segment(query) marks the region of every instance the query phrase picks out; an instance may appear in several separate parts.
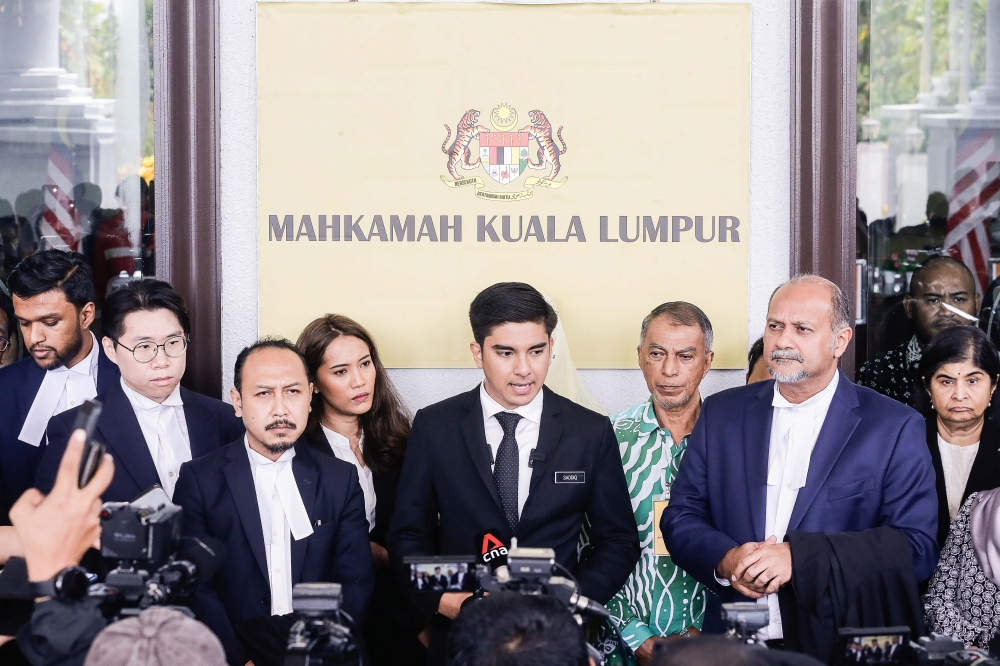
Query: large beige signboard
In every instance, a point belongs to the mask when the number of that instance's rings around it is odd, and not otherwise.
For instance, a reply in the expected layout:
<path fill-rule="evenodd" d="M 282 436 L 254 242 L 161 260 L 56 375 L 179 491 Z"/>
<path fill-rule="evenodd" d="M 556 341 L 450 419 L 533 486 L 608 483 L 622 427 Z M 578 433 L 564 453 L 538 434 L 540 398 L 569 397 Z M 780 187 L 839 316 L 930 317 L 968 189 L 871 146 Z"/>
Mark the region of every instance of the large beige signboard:
<path fill-rule="evenodd" d="M 388 364 L 395 367 L 470 367 L 468 304 L 479 290 L 497 281 L 527 281 L 551 298 L 559 313 L 579 368 L 633 368 L 641 318 L 664 300 L 687 300 L 704 308 L 715 326 L 716 367 L 743 368 L 747 341 L 747 280 L 750 63 L 750 10 L 747 4 L 624 4 L 526 5 L 473 3 L 259 3 L 258 8 L 258 127 L 259 293 L 261 333 L 295 337 L 307 322 L 326 311 L 349 315 L 373 330 Z"/>

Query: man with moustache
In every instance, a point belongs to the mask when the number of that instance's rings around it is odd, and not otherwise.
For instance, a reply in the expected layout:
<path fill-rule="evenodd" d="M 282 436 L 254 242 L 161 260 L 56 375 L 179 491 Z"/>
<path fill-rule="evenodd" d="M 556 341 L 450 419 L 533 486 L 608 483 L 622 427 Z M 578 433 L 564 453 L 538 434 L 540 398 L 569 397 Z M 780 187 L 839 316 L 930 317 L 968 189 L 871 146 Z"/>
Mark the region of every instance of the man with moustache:
<path fill-rule="evenodd" d="M 243 434 L 243 424 L 234 414 L 233 407 L 219 400 L 198 394 L 180 386 L 186 367 L 190 325 L 189 315 L 183 298 L 166 282 L 148 278 L 129 282 L 108 296 L 102 312 L 103 346 L 105 354 L 120 370 L 120 380 L 109 388 L 102 398 L 103 408 L 96 427 L 96 438 L 105 445 L 117 464 L 114 479 L 103 495 L 104 501 L 126 502 L 132 500 L 157 483 L 162 487 L 168 498 L 172 497 L 181 465 L 227 444 Z M 78 407 L 52 417 L 48 427 L 48 445 L 36 473 L 35 486 L 45 494 L 54 484 L 62 455 L 79 411 Z"/>
<path fill-rule="evenodd" d="M 914 334 L 907 342 L 886 352 L 881 356 L 868 360 L 858 371 L 857 383 L 910 406 L 914 406 L 912 391 L 915 382 L 919 382 L 916 371 L 924 348 L 937 333 L 946 328 L 959 325 L 977 325 L 980 301 L 974 276 L 965 264 L 949 256 L 936 256 L 927 260 L 912 275 L 909 292 L 904 298 L 903 305 L 907 316 L 912 322 Z"/>
<path fill-rule="evenodd" d="M 294 345 L 285 339 L 263 338 L 241 351 L 236 360 L 232 402 L 247 431 L 243 437 L 198 459 L 183 464 L 173 500 L 182 507 L 183 536 L 218 539 L 226 545 L 226 559 L 211 581 L 198 590 L 190 606 L 198 619 L 208 625 L 222 641 L 230 664 L 242 666 L 259 650 L 274 647 L 266 653 L 280 662 L 291 621 L 293 585 L 308 582 L 336 582 L 342 585 L 344 610 L 361 626 L 375 584 L 364 498 L 354 466 L 298 442 L 307 422 L 313 390 L 304 359 Z M 260 636 L 274 636 L 271 646 L 265 645 Z"/>
<path fill-rule="evenodd" d="M 796 276 L 773 293 L 769 306 L 763 342 L 772 380 L 727 390 L 706 399 L 661 520 L 665 543 L 675 562 L 714 592 L 708 613 L 718 613 L 718 603 L 755 599 L 768 606 L 770 621 L 760 637 L 798 647 L 802 636 L 784 626 L 778 593 L 792 580 L 794 554 L 785 534 L 846 533 L 850 539 L 865 539 L 864 530 L 884 526 L 899 545 L 917 580 L 926 580 L 934 570 L 938 554 L 936 538 L 937 506 L 934 472 L 925 441 L 925 424 L 916 412 L 869 389 L 855 386 L 836 367 L 852 336 L 848 300 L 836 285 L 818 276 Z M 816 580 L 797 581 L 795 593 Z"/>
<path fill-rule="evenodd" d="M 640 559 L 623 587 L 607 605 L 625 641 L 635 653 L 640 666 L 644 666 L 651 657 L 655 643 L 667 636 L 697 634 L 701 627 L 706 601 L 705 587 L 675 565 L 665 549 L 657 520 L 670 498 L 670 489 L 688 442 L 688 437 L 698 419 L 701 409 L 700 383 L 711 369 L 713 333 L 711 323 L 701 308 L 686 302 L 667 302 L 656 307 L 642 322 L 638 349 L 638 362 L 651 394 L 648 400 L 611 417 L 619 448 L 642 548 Z M 616 656 L 617 637 L 606 631 L 602 637 L 606 652 Z"/>
<path fill-rule="evenodd" d="M 29 256 L 20 262 L 10 275 L 8 285 L 11 292 L 16 321 L 30 356 L 0 369 L 0 475 L 3 495 L 0 499 L 0 524 L 8 524 L 8 511 L 17 498 L 32 485 L 46 443 L 45 432 L 50 418 L 104 393 L 119 380 L 118 368 L 101 352 L 95 336 L 88 329 L 95 317 L 94 290 L 91 269 L 82 254 L 47 249 Z"/>

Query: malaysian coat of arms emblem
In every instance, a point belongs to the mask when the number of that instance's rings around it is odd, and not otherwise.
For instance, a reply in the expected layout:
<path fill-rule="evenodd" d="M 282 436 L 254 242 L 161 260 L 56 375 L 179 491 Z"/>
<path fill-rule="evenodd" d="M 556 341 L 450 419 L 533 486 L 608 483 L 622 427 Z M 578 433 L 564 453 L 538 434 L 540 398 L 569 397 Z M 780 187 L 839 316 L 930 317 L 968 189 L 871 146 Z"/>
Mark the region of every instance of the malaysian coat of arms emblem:
<path fill-rule="evenodd" d="M 568 181 L 568 176 L 556 181 L 561 168 L 561 156 L 567 152 L 567 146 L 563 139 L 561 125 L 556 133 L 561 148 L 554 142 L 551 122 L 541 110 L 531 110 L 528 114 L 530 124 L 514 131 L 518 121 L 517 111 L 508 104 L 500 104 L 490 113 L 490 121 L 495 131 L 479 124 L 480 111 L 469 108 L 457 125 L 454 139 L 451 143 L 451 128 L 445 124 L 447 135 L 440 149 L 448 156 L 447 168 L 452 180 L 442 175 L 441 180 L 451 188 L 475 186 L 476 196 L 487 200 L 506 201 L 522 200 L 532 197 L 535 186 L 556 190 Z M 473 171 L 480 167 L 499 185 L 509 185 L 516 182 L 530 170 L 549 172 L 545 175 L 526 178 L 521 191 L 486 191 L 486 181 L 475 175 L 464 175 L 458 170 Z"/>

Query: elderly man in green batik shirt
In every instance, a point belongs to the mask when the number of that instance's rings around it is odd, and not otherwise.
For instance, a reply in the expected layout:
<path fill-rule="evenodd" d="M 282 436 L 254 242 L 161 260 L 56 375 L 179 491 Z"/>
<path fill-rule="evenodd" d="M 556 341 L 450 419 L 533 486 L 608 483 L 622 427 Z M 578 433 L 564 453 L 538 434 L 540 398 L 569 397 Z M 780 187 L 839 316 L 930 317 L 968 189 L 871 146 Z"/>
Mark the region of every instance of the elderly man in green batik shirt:
<path fill-rule="evenodd" d="M 706 602 L 706 589 L 685 572 L 674 565 L 665 548 L 659 529 L 660 515 L 669 498 L 669 491 L 701 409 L 700 384 L 711 368 L 713 334 L 710 321 L 700 308 L 687 302 L 667 302 L 656 308 L 643 320 L 638 351 L 638 361 L 651 394 L 649 399 L 612 417 L 641 540 L 641 558 L 626 583 L 607 605 L 626 642 L 635 652 L 639 665 L 644 666 L 649 659 L 655 642 L 673 636 L 695 634 L 701 628 Z"/>

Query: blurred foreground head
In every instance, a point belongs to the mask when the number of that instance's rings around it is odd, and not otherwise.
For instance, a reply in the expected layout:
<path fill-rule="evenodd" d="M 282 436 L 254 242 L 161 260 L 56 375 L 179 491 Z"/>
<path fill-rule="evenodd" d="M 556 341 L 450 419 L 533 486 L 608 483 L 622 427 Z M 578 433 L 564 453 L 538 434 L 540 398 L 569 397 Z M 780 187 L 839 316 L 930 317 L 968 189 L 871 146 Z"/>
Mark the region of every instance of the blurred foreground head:
<path fill-rule="evenodd" d="M 498 592 L 464 607 L 448 634 L 447 666 L 587 666 L 589 662 L 583 632 L 565 606 L 550 598 Z"/>
<path fill-rule="evenodd" d="M 110 625 L 96 637 L 88 654 L 84 666 L 226 666 L 225 654 L 220 642 L 206 626 L 176 610 L 163 607 L 153 607 L 142 612 L 137 617 L 126 619 Z"/>

